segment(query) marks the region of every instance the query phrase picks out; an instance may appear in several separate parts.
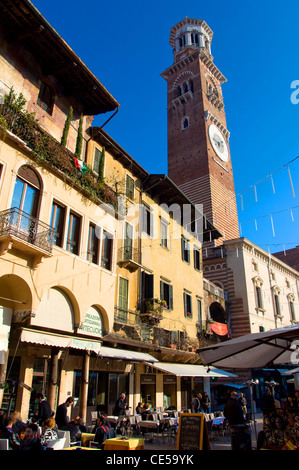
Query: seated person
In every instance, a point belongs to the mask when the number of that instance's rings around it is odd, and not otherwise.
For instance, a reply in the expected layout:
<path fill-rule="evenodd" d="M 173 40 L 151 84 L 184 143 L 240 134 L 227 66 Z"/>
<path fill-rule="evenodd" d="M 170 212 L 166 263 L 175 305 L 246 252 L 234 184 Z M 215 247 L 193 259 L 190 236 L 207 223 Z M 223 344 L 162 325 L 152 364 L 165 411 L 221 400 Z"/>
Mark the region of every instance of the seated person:
<path fill-rule="evenodd" d="M 95 434 L 94 441 L 98 443 L 98 447 L 101 448 L 103 448 L 103 443 L 106 442 L 104 441 L 110 437 L 110 431 L 106 420 L 102 415 L 99 419 L 99 425 L 96 430 Z"/>
<path fill-rule="evenodd" d="M 63 429 L 70 432 L 70 441 L 73 443 L 81 440 L 81 434 L 82 432 L 80 428 L 83 424 L 83 422 L 79 416 L 77 416 L 67 424 Z"/>
<path fill-rule="evenodd" d="M 41 443 L 45 447 L 49 441 L 56 439 L 58 439 L 58 435 L 55 429 L 56 425 L 54 418 L 47 418 L 42 424 L 42 433 L 40 437 Z"/>
<path fill-rule="evenodd" d="M 13 421 L 11 417 L 4 418 L 3 429 L 1 433 L 0 438 L 7 439 L 8 439 L 9 443 L 9 449 L 14 450 L 19 450 L 20 446 L 20 440 L 18 434 L 14 432 L 13 427 Z"/>
<path fill-rule="evenodd" d="M 20 444 L 20 451 L 28 450 L 33 451 L 39 451 L 43 449 L 41 442 L 38 436 L 38 426 L 35 424 L 30 424 L 26 426 L 25 435 Z"/>

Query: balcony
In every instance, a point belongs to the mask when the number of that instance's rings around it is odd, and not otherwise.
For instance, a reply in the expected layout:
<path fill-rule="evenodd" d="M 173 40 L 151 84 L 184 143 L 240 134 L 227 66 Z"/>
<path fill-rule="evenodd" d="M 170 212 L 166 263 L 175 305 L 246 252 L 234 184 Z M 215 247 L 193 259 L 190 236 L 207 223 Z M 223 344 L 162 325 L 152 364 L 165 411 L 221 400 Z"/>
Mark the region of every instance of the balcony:
<path fill-rule="evenodd" d="M 118 263 L 121 267 L 125 267 L 131 271 L 136 271 L 139 267 L 143 267 L 140 263 L 140 250 L 137 249 L 130 246 L 124 246 L 118 249 Z"/>
<path fill-rule="evenodd" d="M 52 256 L 52 250 L 54 234 L 54 229 L 48 225 L 33 217 L 17 208 L 13 208 L 0 212 L 0 255 L 4 253 L 12 248 L 17 249 L 34 257 L 34 264 L 40 262 L 43 257 L 48 257 Z"/>

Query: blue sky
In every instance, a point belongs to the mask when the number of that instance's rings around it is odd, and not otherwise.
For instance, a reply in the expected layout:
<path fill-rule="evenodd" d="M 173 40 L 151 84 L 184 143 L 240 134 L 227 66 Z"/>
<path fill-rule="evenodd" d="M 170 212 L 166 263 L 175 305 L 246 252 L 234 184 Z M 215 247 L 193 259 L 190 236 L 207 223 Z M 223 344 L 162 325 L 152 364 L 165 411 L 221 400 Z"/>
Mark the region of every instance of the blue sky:
<path fill-rule="evenodd" d="M 290 88 L 293 81 L 299 80 L 299 47 L 298 2 L 291 0 L 280 2 L 254 0 L 250 2 L 210 0 L 191 0 L 184 2 L 176 0 L 126 1 L 103 2 L 94 0 L 50 0 L 33 0 L 32 2 L 121 105 L 119 112 L 104 129 L 150 173 L 167 173 L 167 140 L 166 85 L 160 74 L 173 63 L 172 49 L 169 45 L 170 28 L 185 17 L 204 19 L 213 31 L 212 54 L 216 65 L 228 80 L 222 87 L 228 128 L 230 132 L 230 145 L 240 226 L 242 235 L 271 253 L 299 245 L 299 157 L 299 103 L 295 104 L 299 97 L 299 81 L 295 89 Z M 109 115 L 95 117 L 94 125 L 102 125 Z M 295 102 L 291 102 L 292 92 Z"/>

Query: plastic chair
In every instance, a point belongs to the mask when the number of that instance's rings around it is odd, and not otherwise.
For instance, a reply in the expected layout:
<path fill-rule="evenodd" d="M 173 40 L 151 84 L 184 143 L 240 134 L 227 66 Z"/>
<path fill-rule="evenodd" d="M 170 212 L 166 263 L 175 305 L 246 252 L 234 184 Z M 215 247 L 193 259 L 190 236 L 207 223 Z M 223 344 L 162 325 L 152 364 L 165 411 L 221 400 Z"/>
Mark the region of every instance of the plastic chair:
<path fill-rule="evenodd" d="M 65 444 L 66 438 L 57 438 L 59 439 L 51 440 L 47 443 L 47 448 L 49 448 L 53 450 L 60 450 L 64 448 Z"/>
<path fill-rule="evenodd" d="M 65 448 L 71 447 L 75 443 L 71 443 L 70 438 L 70 431 L 69 431 L 57 430 L 58 438 L 65 438 Z M 79 445 L 77 442 L 76 445 Z M 80 444 L 81 446 L 81 442 L 80 440 Z"/>
<path fill-rule="evenodd" d="M 9 440 L 7 439 L 0 439 L 0 450 L 9 450 Z"/>
<path fill-rule="evenodd" d="M 91 420 L 92 424 L 95 424 L 97 419 L 98 419 L 98 412 L 96 411 L 91 411 Z"/>

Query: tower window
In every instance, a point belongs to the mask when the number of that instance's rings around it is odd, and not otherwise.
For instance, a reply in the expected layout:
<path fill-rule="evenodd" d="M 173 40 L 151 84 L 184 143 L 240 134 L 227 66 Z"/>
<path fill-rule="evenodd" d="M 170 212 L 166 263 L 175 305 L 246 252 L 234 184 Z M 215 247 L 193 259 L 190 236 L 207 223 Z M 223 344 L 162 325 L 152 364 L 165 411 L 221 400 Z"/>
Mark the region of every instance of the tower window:
<path fill-rule="evenodd" d="M 188 118 L 184 118 L 183 123 L 183 129 L 185 129 L 189 127 L 189 119 Z"/>

